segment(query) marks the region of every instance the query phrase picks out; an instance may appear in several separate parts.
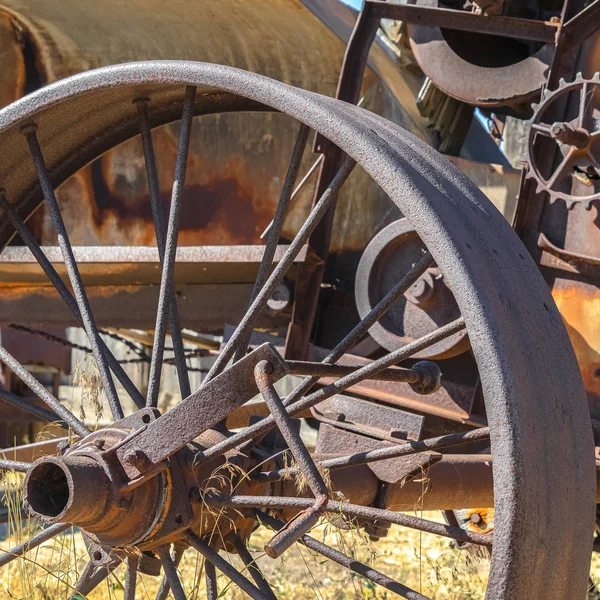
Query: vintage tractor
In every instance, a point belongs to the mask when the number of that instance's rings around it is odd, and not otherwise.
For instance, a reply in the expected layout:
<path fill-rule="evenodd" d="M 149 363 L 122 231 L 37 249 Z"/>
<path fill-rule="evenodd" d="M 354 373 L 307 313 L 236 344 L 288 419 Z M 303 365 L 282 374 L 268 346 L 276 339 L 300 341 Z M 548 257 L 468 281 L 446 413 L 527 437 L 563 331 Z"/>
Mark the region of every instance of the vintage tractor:
<path fill-rule="evenodd" d="M 340 526 L 354 521 L 378 539 L 392 523 L 490 549 L 488 599 L 584 599 L 594 541 L 597 489 L 594 441 L 600 433 L 600 241 L 597 200 L 600 196 L 600 63 L 597 58 L 600 4 L 579 2 L 399 3 L 366 0 L 345 48 L 354 14 L 336 3 L 289 0 L 158 3 L 154 0 L 67 4 L 60 9 L 36 0 L 2 0 L 3 101 L 0 127 L 0 325 L 26 346 L 20 354 L 0 344 L 5 373 L 31 390 L 0 389 L 3 403 L 68 430 L 66 438 L 6 450 L 0 468 L 25 473 L 23 515 L 35 516 L 46 526 L 32 538 L 0 556 L 3 566 L 74 525 L 85 537 L 90 559 L 72 598 L 86 596 L 123 562 L 127 565 L 124 598 L 135 599 L 138 572 L 165 576 L 158 597 L 186 598 L 176 567 L 185 550 L 205 558 L 208 599 L 219 597 L 217 570 L 253 599 L 276 597 L 245 547 L 259 523 L 274 528 L 264 552 L 277 559 L 297 542 L 403 598 L 424 599 L 425 595 L 313 538 L 309 532 L 324 516 Z M 94 429 L 49 390 L 31 364 L 70 368 L 26 349 L 42 340 L 60 350 L 73 344 L 92 355 L 112 423 Z M 507 195 L 512 175 L 494 139 L 473 116 L 474 107 L 497 128 L 506 151 L 524 134 L 525 165 L 515 205 Z M 148 368 L 137 382 L 109 336 L 122 338 Z M 444 512 L 446 524 L 406 514 L 417 508 Z M 238 553 L 248 570 L 238 572 L 219 552 Z M 87 340 L 68 341 L 64 329 L 82 327 Z M 317 442 L 300 433 L 301 421 L 312 427 Z M 161 399 L 166 392 L 181 399 L 167 406 Z M 481 515 L 493 506 L 493 528 Z"/>

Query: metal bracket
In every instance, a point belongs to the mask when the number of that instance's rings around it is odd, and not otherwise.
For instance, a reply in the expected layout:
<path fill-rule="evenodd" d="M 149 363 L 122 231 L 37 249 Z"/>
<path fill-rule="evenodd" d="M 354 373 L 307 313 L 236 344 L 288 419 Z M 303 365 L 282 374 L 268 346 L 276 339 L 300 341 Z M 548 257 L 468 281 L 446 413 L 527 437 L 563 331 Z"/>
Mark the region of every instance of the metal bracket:
<path fill-rule="evenodd" d="M 228 416 L 231 411 L 239 407 L 259 393 L 254 375 L 254 367 L 263 360 L 269 361 L 273 366 L 273 372 L 270 376 L 273 383 L 286 375 L 288 371 L 286 363 L 271 344 L 266 343 L 250 353 L 227 370 L 209 382 L 155 421 L 148 424 L 147 428 L 131 441 L 118 449 L 117 455 L 127 475 L 131 480 L 137 478 L 166 459 L 206 430 L 212 428 Z"/>

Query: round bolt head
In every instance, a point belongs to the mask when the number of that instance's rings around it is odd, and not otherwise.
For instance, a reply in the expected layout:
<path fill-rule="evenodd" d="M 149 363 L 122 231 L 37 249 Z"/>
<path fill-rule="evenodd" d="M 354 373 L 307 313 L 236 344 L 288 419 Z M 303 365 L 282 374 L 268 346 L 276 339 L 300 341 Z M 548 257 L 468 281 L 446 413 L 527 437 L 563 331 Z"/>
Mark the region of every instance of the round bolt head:
<path fill-rule="evenodd" d="M 416 392 L 422 395 L 426 395 L 431 394 L 439 390 L 441 386 L 441 371 L 438 365 L 431 361 L 419 361 L 411 369 L 420 375 L 420 381 L 414 384 L 410 384 L 411 388 Z"/>

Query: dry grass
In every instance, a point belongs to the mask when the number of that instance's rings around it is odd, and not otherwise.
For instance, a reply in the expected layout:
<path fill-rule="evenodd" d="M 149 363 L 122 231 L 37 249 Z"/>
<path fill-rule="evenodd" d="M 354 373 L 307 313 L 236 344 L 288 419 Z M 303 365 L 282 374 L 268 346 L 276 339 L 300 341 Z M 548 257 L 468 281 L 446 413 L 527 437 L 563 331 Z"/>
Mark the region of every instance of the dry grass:
<path fill-rule="evenodd" d="M 451 548 L 447 540 L 414 531 L 393 527 L 388 537 L 375 544 L 371 543 L 361 529 L 339 530 L 327 520 L 312 532 L 314 536 L 352 557 L 369 564 L 390 576 L 433 598 L 450 600 L 484 598 L 486 561 L 473 558 L 473 554 Z M 396 596 L 299 545 L 291 549 L 283 559 L 272 560 L 263 553 L 262 547 L 272 534 L 261 527 L 252 536 L 249 549 L 281 600 L 317 599 L 328 600 L 391 598 Z M 2 571 L 0 582 L 0 598 L 53 599 L 68 599 L 87 560 L 87 556 L 81 535 L 70 529 L 65 534 L 32 551 L 24 558 L 18 558 Z M 202 558 L 190 549 L 185 555 L 180 566 L 180 576 L 190 600 L 205 598 Z M 125 574 L 121 566 L 95 591 L 88 596 L 89 600 L 121 599 Z M 10 537 L 1 544 L 3 551 L 39 530 L 37 522 L 10 523 Z M 157 578 L 142 576 L 138 582 L 137 598 L 150 600 L 154 598 L 160 582 Z M 5 485 L 8 506 L 16 507 L 20 499 L 20 476 L 7 478 Z M 220 576 L 219 587 L 223 599 L 243 599 L 245 595 Z M 236 556 L 227 557 L 241 571 L 244 567 Z M 440 518 L 437 513 L 424 514 L 427 518 Z"/>

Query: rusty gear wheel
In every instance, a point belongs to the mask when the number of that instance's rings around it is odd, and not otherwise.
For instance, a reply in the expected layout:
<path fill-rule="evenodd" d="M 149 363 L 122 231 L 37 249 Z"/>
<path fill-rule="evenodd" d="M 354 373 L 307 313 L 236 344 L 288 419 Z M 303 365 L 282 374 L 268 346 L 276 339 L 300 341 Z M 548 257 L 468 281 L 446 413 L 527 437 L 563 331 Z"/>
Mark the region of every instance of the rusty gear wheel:
<path fill-rule="evenodd" d="M 592 202 L 600 199 L 600 73 L 596 73 L 591 79 L 584 79 L 579 72 L 573 82 L 560 81 L 559 87 L 553 91 L 545 90 L 542 101 L 539 105 L 533 104 L 534 114 L 529 122 L 530 128 L 526 146 L 526 159 L 528 163 L 527 177 L 537 180 L 537 193 L 548 192 L 551 203 L 559 199 L 564 201 L 568 209 L 581 202 L 589 211 Z M 535 143 L 538 135 L 552 138 L 558 144 L 562 157 L 558 165 L 553 166 L 549 173 L 544 173 L 539 164 L 539 152 Z M 571 94 L 577 97 L 568 99 L 572 104 L 571 119 L 560 122 L 547 122 L 545 118 L 552 104 Z"/>

